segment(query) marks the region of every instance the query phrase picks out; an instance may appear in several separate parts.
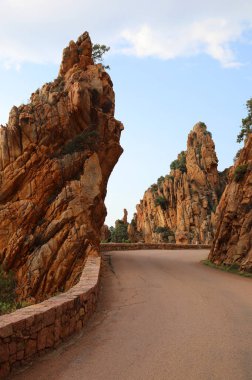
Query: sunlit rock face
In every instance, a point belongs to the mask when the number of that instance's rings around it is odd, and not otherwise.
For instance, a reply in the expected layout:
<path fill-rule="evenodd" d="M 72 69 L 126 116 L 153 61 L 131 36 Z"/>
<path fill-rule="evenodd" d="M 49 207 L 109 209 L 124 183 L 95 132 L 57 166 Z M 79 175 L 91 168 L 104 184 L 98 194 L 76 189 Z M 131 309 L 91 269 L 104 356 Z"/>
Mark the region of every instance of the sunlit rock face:
<path fill-rule="evenodd" d="M 209 259 L 216 264 L 237 264 L 241 269 L 252 272 L 252 134 L 250 134 L 234 166 L 230 171 L 229 176 L 229 182 L 221 198 L 216 214 L 217 223 L 216 226 L 216 233 L 210 254 Z"/>
<path fill-rule="evenodd" d="M 112 81 L 101 64 L 94 64 L 92 57 L 92 45 L 87 31 L 75 42 L 71 41 L 68 47 L 63 52 L 63 57 L 58 77 L 52 82 L 46 84 L 31 95 L 29 104 L 11 108 L 8 126 L 0 128 L 0 261 L 6 270 L 15 270 L 18 286 L 17 291 L 19 299 L 33 298 L 38 301 L 58 292 L 68 289 L 78 280 L 88 255 L 96 254 L 96 248 L 99 244 L 100 230 L 104 222 L 106 211 L 104 204 L 108 179 L 122 151 L 119 141 L 123 125 L 114 118 L 115 100 Z"/>
<path fill-rule="evenodd" d="M 187 145 L 187 150 L 179 155 L 177 160 L 173 162 L 172 169 L 169 175 L 159 178 L 158 182 L 150 187 L 145 193 L 143 198 L 137 206 L 137 212 L 134 218 L 132 229 L 141 234 L 141 238 L 147 243 L 154 242 L 156 243 L 165 241 L 185 244 L 192 243 L 203 243 L 208 244 L 212 242 L 215 230 L 215 211 L 222 193 L 225 187 L 227 174 L 218 172 L 217 167 L 218 161 L 215 150 L 215 146 L 210 132 L 208 132 L 205 124 L 200 122 L 196 124 L 188 136 Z"/>

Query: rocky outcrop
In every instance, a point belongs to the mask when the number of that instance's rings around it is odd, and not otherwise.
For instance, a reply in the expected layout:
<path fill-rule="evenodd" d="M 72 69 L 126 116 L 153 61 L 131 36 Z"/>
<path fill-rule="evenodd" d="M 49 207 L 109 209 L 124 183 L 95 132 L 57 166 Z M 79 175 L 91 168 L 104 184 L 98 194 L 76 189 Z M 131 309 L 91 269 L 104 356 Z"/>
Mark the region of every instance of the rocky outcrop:
<path fill-rule="evenodd" d="M 124 209 L 123 212 L 123 218 L 122 219 L 123 223 L 127 225 L 128 223 L 128 219 L 127 221 L 128 216 L 128 212 L 127 209 Z"/>
<path fill-rule="evenodd" d="M 104 224 L 101 229 L 101 231 L 100 238 L 101 242 L 106 242 L 110 240 L 111 234 L 109 227 L 105 224 Z"/>
<path fill-rule="evenodd" d="M 18 299 L 32 298 L 37 301 L 57 292 L 67 290 L 78 281 L 88 256 L 96 253 L 96 248 L 99 244 L 100 230 L 104 222 L 106 211 L 104 204 L 108 179 L 122 151 L 119 141 L 123 125 L 114 118 L 115 100 L 112 81 L 101 64 L 94 64 L 92 57 L 92 46 L 88 33 L 84 33 L 76 42 L 71 41 L 68 47 L 64 50 L 59 75 L 53 83 L 48 83 L 31 95 L 30 104 L 13 107 L 10 113 L 8 125 L 0 128 L 0 261 L 6 270 L 13 269 L 16 275 Z"/>
<path fill-rule="evenodd" d="M 205 124 L 200 122 L 194 126 L 193 130 L 189 134 L 187 142 L 187 151 L 179 154 L 178 159 L 172 162 L 170 174 L 164 177 L 160 177 L 156 184 L 152 185 L 145 193 L 143 198 L 137 206 L 137 213 L 135 219 L 135 232 L 141 233 L 146 243 L 172 242 L 187 244 L 208 244 L 212 242 L 215 229 L 215 211 L 226 183 L 226 173 L 219 173 L 217 169 L 218 160 L 216 156 L 214 143 L 210 132 L 208 132 Z"/>
<path fill-rule="evenodd" d="M 236 265 L 242 270 L 252 272 L 252 134 L 249 134 L 247 141 L 229 175 L 229 182 L 221 198 L 216 214 L 217 224 L 216 229 L 216 233 L 210 254 L 208 259 L 217 264 Z"/>

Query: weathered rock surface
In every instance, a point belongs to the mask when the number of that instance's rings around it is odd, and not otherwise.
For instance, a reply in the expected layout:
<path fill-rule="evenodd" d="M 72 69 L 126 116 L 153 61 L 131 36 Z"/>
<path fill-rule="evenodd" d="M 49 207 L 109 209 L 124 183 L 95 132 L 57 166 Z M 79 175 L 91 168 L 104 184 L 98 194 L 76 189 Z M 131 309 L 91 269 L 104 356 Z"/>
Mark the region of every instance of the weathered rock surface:
<path fill-rule="evenodd" d="M 100 242 L 109 241 L 110 237 L 111 237 L 111 233 L 108 226 L 105 224 L 104 224 L 101 229 L 100 240 L 102 241 Z"/>
<path fill-rule="evenodd" d="M 6 270 L 11 269 L 15 271 L 18 284 L 18 299 L 34 298 L 39 301 L 58 291 L 67 290 L 77 281 L 83 269 L 87 255 L 95 254 L 99 241 L 100 230 L 106 215 L 104 201 L 108 179 L 122 151 L 119 141 L 123 125 L 114 118 L 115 98 L 111 79 L 100 64 L 94 64 L 92 57 L 92 46 L 88 33 L 84 33 L 76 42 L 71 41 L 68 47 L 64 50 L 59 75 L 53 83 L 48 83 L 31 95 L 30 104 L 13 107 L 10 113 L 8 125 L 0 129 L 0 261 Z"/>
<path fill-rule="evenodd" d="M 210 133 L 208 132 L 204 123 L 197 123 L 189 134 L 187 144 L 187 151 L 180 154 L 177 159 L 171 165 L 172 169 L 169 175 L 165 177 L 160 177 L 157 184 L 152 185 L 145 193 L 143 198 L 137 206 L 137 212 L 129 235 L 134 237 L 138 233 L 142 234 L 143 238 L 146 243 L 158 243 L 164 241 L 188 244 L 192 243 L 196 244 L 199 243 L 208 244 L 212 242 L 215 229 L 215 211 L 219 201 L 220 196 L 223 191 L 226 184 L 226 173 L 219 173 L 217 169 L 218 160 L 215 151 L 215 146 Z M 135 224 L 135 235 L 133 230 Z"/>
<path fill-rule="evenodd" d="M 209 259 L 216 264 L 237 264 L 241 270 L 252 272 L 252 134 L 250 134 L 246 143 L 229 175 L 229 182 L 221 198 L 216 214 L 217 222 L 216 233 L 210 254 Z"/>

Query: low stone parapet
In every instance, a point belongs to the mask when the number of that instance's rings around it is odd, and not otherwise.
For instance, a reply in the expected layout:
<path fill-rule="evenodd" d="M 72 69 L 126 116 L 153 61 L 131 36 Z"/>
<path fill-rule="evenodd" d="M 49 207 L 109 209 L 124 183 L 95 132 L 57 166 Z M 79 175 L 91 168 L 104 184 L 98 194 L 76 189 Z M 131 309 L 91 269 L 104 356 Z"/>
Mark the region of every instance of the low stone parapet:
<path fill-rule="evenodd" d="M 10 373 L 12 369 L 16 368 L 30 360 L 35 355 L 42 354 L 49 349 L 54 348 L 65 338 L 76 332 L 80 331 L 86 323 L 88 319 L 95 309 L 98 293 L 98 289 L 101 261 L 101 257 L 89 257 L 87 261 L 80 279 L 78 283 L 68 291 L 37 304 L 20 309 L 10 314 L 7 314 L 0 317 L 0 378 L 3 379 Z"/>
<path fill-rule="evenodd" d="M 210 249 L 212 245 L 200 244 L 182 244 L 160 243 L 127 243 L 101 243 L 100 246 L 100 252 L 128 250 L 152 250 L 159 249 L 157 250 L 163 249 L 161 250 L 193 249 Z"/>

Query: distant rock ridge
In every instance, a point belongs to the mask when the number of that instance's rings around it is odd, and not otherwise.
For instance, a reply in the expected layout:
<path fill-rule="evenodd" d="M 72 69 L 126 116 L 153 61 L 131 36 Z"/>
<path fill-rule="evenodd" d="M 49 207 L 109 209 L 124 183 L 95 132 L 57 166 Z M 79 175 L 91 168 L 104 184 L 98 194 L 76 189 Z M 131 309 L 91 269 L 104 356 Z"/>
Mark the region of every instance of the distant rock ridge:
<path fill-rule="evenodd" d="M 227 171 L 219 173 L 217 169 L 218 161 L 215 150 L 215 146 L 211 134 L 204 123 L 200 122 L 194 126 L 192 131 L 189 133 L 187 143 L 187 150 L 180 153 L 176 161 L 172 161 L 170 174 L 158 179 L 157 184 L 153 184 L 145 193 L 143 198 L 140 203 L 136 207 L 137 211 L 129 229 L 130 240 L 135 241 L 136 235 L 147 243 L 155 242 L 156 243 L 165 241 L 188 244 L 192 243 L 197 244 L 208 244 L 212 242 L 215 230 L 215 211 L 222 193 L 225 187 L 227 178 Z"/>
<path fill-rule="evenodd" d="M 252 273 L 252 135 L 250 132 L 244 147 L 241 151 L 238 158 L 229 173 L 229 182 L 221 198 L 216 214 L 216 232 L 209 258 L 213 262 L 216 264 L 237 265 L 240 270 L 244 270 Z"/>
<path fill-rule="evenodd" d="M 31 298 L 38 301 L 58 292 L 69 289 L 78 280 L 88 255 L 95 254 L 99 243 L 100 233 L 106 214 L 104 203 L 108 179 L 123 150 L 120 145 L 120 137 L 123 125 L 114 118 L 115 100 L 112 81 L 101 64 L 94 64 L 92 57 L 92 45 L 89 35 L 86 31 L 76 42 L 71 41 L 63 53 L 63 57 L 58 77 L 52 83 L 47 83 L 31 95 L 30 103 L 12 108 L 7 126 L 0 129 L 0 262 L 6 270 L 14 270 L 16 274 L 18 298 L 23 299 Z"/>

